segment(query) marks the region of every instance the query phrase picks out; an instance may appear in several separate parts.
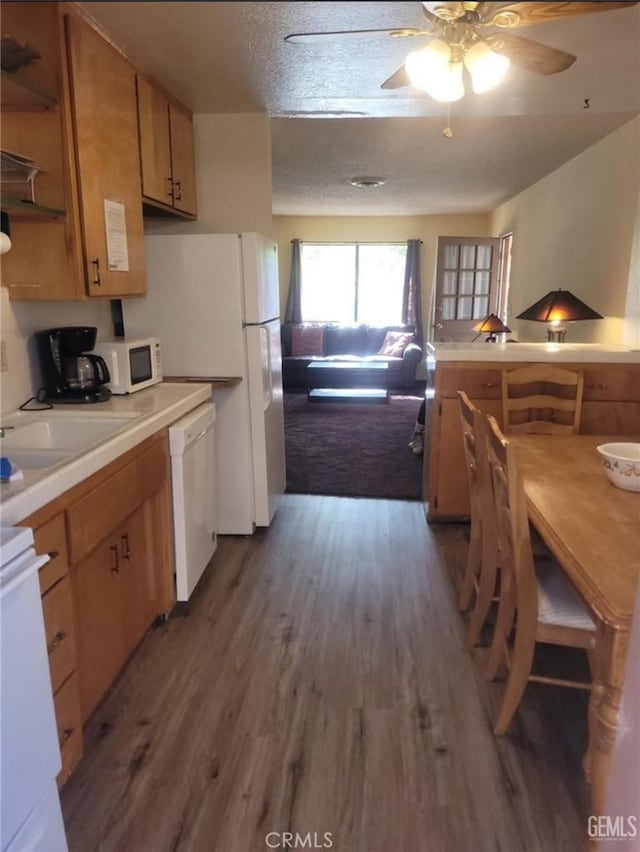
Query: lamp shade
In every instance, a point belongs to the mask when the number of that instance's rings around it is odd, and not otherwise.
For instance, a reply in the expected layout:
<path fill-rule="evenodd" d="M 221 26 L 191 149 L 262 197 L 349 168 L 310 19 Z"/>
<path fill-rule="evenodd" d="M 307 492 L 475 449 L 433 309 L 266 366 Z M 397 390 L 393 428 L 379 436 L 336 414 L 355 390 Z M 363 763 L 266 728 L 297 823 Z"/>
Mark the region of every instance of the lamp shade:
<path fill-rule="evenodd" d="M 443 102 L 453 102 L 462 98 L 464 94 L 463 73 L 463 64 L 461 58 L 454 57 L 448 43 L 438 39 L 433 41 L 426 47 L 410 53 L 405 60 L 405 68 L 412 85 L 427 92 L 431 97 Z"/>
<path fill-rule="evenodd" d="M 569 291 L 559 289 L 548 293 L 542 298 L 518 315 L 516 319 L 521 319 L 540 322 L 561 322 L 597 319 L 602 319 L 602 316 L 575 296 Z"/>
<path fill-rule="evenodd" d="M 472 328 L 478 332 L 478 336 L 483 333 L 488 333 L 487 342 L 495 342 L 497 334 L 511 331 L 511 329 L 507 327 L 497 315 L 493 314 L 489 314 Z"/>
<path fill-rule="evenodd" d="M 505 56 L 495 52 L 483 41 L 477 41 L 467 50 L 464 56 L 464 63 L 468 70 L 472 79 L 473 91 L 479 94 L 490 90 L 501 82 L 510 66 L 510 60 Z"/>
<path fill-rule="evenodd" d="M 474 330 L 480 333 L 487 332 L 500 333 L 512 331 L 495 314 L 490 314 L 484 318 L 484 319 L 474 326 Z"/>

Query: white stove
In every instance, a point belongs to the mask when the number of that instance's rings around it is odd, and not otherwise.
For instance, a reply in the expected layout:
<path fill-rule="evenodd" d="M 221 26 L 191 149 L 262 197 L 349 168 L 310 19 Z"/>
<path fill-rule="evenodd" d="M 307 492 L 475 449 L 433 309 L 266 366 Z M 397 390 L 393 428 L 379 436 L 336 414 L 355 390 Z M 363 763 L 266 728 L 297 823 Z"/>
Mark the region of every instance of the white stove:
<path fill-rule="evenodd" d="M 1 527 L 0 532 L 0 834 L 2 852 L 68 852 L 56 780 L 61 765 L 49 669 L 43 615 L 37 571 L 49 558 L 35 554 L 32 529 Z"/>

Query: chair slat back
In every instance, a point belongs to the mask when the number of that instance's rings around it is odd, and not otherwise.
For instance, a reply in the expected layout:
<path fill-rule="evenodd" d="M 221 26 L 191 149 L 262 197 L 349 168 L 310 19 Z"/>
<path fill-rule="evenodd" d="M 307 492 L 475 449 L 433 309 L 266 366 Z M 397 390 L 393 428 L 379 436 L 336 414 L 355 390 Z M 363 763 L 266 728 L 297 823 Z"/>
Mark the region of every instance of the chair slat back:
<path fill-rule="evenodd" d="M 513 456 L 513 451 L 495 419 L 489 415 L 487 419 L 487 451 L 493 489 L 501 570 L 510 580 L 518 609 L 526 606 L 530 618 L 537 618 L 537 587 L 532 552 L 527 510 L 521 474 Z"/>
<path fill-rule="evenodd" d="M 477 511 L 479 507 L 480 492 L 477 458 L 476 436 L 474 430 L 474 411 L 478 410 L 471 402 L 464 391 L 458 391 L 460 407 L 463 443 L 465 455 L 472 511 Z"/>
<path fill-rule="evenodd" d="M 502 372 L 502 391 L 503 425 L 505 433 L 554 434 L 575 434 L 579 431 L 582 403 L 584 379 L 582 373 L 548 364 L 535 364 Z"/>

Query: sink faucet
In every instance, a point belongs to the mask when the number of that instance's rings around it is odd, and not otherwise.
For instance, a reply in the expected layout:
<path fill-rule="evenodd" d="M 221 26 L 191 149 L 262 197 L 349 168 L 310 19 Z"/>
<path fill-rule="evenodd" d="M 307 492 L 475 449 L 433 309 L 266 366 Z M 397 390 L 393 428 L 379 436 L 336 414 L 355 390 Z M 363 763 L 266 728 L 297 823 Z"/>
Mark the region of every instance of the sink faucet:
<path fill-rule="evenodd" d="M 13 426 L 0 426 L 0 438 L 4 438 L 7 431 L 12 430 L 16 427 Z"/>

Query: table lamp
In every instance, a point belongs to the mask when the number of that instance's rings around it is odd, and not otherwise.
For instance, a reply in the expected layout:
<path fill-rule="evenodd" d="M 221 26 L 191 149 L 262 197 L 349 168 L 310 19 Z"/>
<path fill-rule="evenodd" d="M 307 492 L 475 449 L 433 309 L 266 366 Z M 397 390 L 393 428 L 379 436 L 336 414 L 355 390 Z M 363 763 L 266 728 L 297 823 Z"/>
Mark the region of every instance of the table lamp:
<path fill-rule="evenodd" d="M 602 319 L 603 317 L 579 299 L 569 291 L 558 289 L 547 294 L 516 317 L 518 319 L 549 323 L 547 331 L 547 341 L 552 342 L 564 342 L 566 331 L 565 323 L 581 320 Z"/>
<path fill-rule="evenodd" d="M 495 343 L 497 339 L 497 334 L 502 333 L 508 333 L 512 330 L 506 326 L 495 314 L 490 314 L 473 327 L 478 333 L 472 342 L 476 340 L 482 333 L 489 333 L 484 342 L 491 342 Z"/>

